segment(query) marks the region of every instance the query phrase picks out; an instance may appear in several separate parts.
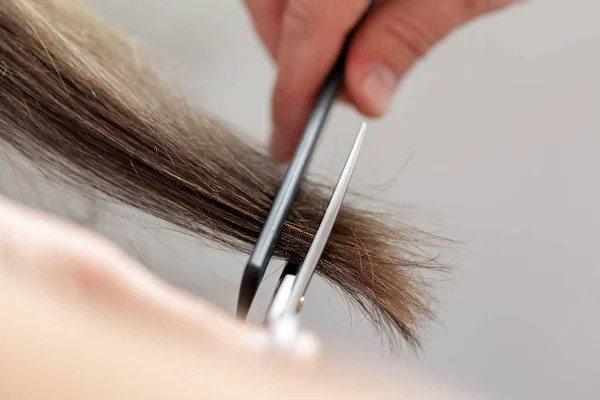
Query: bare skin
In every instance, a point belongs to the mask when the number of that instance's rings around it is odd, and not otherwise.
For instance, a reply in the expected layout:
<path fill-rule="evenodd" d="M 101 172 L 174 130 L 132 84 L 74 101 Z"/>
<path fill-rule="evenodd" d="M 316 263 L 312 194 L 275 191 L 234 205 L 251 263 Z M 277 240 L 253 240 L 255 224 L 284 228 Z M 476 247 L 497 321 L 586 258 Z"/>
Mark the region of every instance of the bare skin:
<path fill-rule="evenodd" d="M 110 242 L 78 227 L 4 199 L 0 198 L 0 389 L 0 398 L 7 400 L 45 399 L 50 400 L 100 399 L 125 400 L 193 399 L 204 398 L 219 400 L 248 399 L 390 399 L 403 398 L 416 400 L 465 398 L 409 376 L 395 377 L 393 384 L 361 372 L 327 364 L 318 357 L 318 346 L 302 345 L 289 358 L 271 352 L 266 334 L 258 328 L 243 325 L 206 302 L 181 292 L 154 277 Z"/>
<path fill-rule="evenodd" d="M 273 128 L 270 145 L 270 151 L 273 158 L 281 162 L 289 161 L 298 142 L 304 125 L 310 113 L 320 86 L 337 58 L 347 34 L 362 16 L 371 0 L 245 0 L 259 35 L 278 67 L 278 77 L 273 91 L 272 104 Z M 380 117 L 386 113 L 395 92 L 404 74 L 436 44 L 458 27 L 478 17 L 521 0 L 382 0 L 362 24 L 351 42 L 345 72 L 345 80 L 342 98 L 367 117 Z"/>
<path fill-rule="evenodd" d="M 150 321 L 159 326 L 168 326 L 179 331 L 217 341 L 224 345 L 252 351 L 264 351 L 269 343 L 267 333 L 257 327 L 242 325 L 224 312 L 206 301 L 192 296 L 169 285 L 156 277 L 108 240 L 82 228 L 7 200 L 0 197 L 0 270 L 6 274 L 24 278 L 28 281 L 39 283 L 65 298 L 101 307 L 111 313 L 125 314 L 134 318 Z M 317 345 L 311 350 L 308 346 L 313 337 L 306 332 L 300 345 L 305 346 L 300 350 L 317 351 Z"/>

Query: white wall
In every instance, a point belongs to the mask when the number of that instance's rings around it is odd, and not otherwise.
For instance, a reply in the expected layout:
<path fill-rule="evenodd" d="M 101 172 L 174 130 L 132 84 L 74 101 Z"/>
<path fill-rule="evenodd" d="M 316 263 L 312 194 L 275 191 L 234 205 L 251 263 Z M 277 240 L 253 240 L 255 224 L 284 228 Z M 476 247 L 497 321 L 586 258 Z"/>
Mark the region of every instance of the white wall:
<path fill-rule="evenodd" d="M 401 360 L 412 368 L 425 368 L 504 399 L 590 399 L 599 397 L 600 315 L 600 255 L 596 249 L 600 235 L 600 184 L 600 77 L 600 3 L 590 0 L 537 0 L 484 19 L 457 32 L 427 57 L 407 78 L 388 118 L 372 123 L 355 182 L 373 194 L 393 180 L 393 185 L 380 195 L 397 203 L 417 204 L 423 211 L 443 214 L 444 233 L 467 244 L 459 253 L 455 279 L 437 289 L 443 301 L 442 326 L 433 326 L 422 355 Z M 181 86 L 204 107 L 266 141 L 269 128 L 269 92 L 275 73 L 254 34 L 241 2 L 198 0 L 87 0 L 120 27 L 152 44 L 161 56 L 170 58 Z M 157 229 L 139 227 L 138 215 L 122 209 L 118 217 L 110 211 L 100 211 L 98 228 L 118 241 L 164 276 L 232 310 L 244 259 L 210 250 L 188 238 Z M 316 283 L 304 313 L 306 324 L 318 331 L 332 351 L 378 362 L 393 372 L 394 365 L 364 321 L 351 326 L 347 312 L 324 284 Z M 332 176 L 338 171 L 361 118 L 352 111 L 338 109 L 335 113 L 315 161 L 320 171 Z M 64 213 L 81 203 L 7 168 L 2 168 L 1 191 L 31 204 Z M 415 151 L 407 167 L 399 169 Z"/>

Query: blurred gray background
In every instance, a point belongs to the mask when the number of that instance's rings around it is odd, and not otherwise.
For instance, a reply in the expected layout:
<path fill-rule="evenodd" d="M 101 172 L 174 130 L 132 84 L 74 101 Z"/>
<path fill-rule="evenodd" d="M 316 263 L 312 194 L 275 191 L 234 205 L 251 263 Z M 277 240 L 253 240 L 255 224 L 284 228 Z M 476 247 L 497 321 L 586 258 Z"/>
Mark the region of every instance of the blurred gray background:
<path fill-rule="evenodd" d="M 455 279 L 437 286 L 442 303 L 441 323 L 432 326 L 419 357 L 404 352 L 394 361 L 366 322 L 346 309 L 343 302 L 321 281 L 314 283 L 303 321 L 323 338 L 330 354 L 371 362 L 389 372 L 400 365 L 433 373 L 503 399 L 590 399 L 599 397 L 600 319 L 600 256 L 597 250 L 600 226 L 598 177 L 600 173 L 600 43 L 599 3 L 591 0 L 535 0 L 472 23 L 451 36 L 412 71 L 403 84 L 389 116 L 372 122 L 353 188 L 401 204 L 417 205 L 420 212 L 439 215 L 443 234 L 467 244 L 457 251 Z M 269 98 L 275 70 L 255 35 L 242 1 L 176 0 L 86 0 L 97 10 L 125 31 L 149 44 L 180 88 L 202 107 L 265 142 L 269 131 Z M 28 204 L 86 222 L 113 239 L 171 282 L 193 291 L 233 312 L 244 257 L 212 250 L 144 215 L 103 202 L 90 203 L 45 181 L 4 150 L 0 163 L 0 192 Z M 315 170 L 331 179 L 338 172 L 361 120 L 351 109 L 336 108 L 315 160 Z"/>

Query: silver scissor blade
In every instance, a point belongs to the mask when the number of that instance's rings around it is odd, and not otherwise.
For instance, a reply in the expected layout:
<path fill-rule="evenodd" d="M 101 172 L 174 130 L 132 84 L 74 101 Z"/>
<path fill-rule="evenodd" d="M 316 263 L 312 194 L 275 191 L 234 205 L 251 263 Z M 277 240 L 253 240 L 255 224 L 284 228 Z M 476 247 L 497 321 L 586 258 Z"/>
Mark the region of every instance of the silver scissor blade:
<path fill-rule="evenodd" d="M 304 261 L 299 270 L 294 283 L 286 308 L 284 312 L 293 314 L 297 313 L 298 306 L 307 289 L 326 244 L 348 189 L 358 158 L 362 145 L 366 130 L 366 123 L 363 122 L 360 129 L 335 188 L 328 206 Z"/>

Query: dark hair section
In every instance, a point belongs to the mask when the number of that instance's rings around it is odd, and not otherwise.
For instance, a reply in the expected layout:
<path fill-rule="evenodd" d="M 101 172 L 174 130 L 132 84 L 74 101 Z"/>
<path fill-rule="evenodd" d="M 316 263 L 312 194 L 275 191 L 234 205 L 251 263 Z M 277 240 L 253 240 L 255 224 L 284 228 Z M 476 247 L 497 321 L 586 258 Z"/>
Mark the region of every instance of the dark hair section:
<path fill-rule="evenodd" d="M 284 169 L 223 125 L 194 108 L 155 73 L 138 48 L 122 34 L 74 0 L 0 0 L 0 137 L 43 170 L 69 185 L 102 193 L 175 225 L 184 230 L 230 250 L 248 253 L 252 249 L 282 179 Z M 385 334 L 392 339 L 398 332 L 411 346 L 418 347 L 421 330 L 432 317 L 433 298 L 422 271 L 445 269 L 425 249 L 437 242 L 437 238 L 392 220 L 387 215 L 346 206 L 342 209 L 318 267 L 318 273 L 344 293 Z M 310 244 L 329 199 L 329 190 L 308 180 L 303 186 L 290 214 L 275 252 L 277 258 L 301 263 Z"/>

